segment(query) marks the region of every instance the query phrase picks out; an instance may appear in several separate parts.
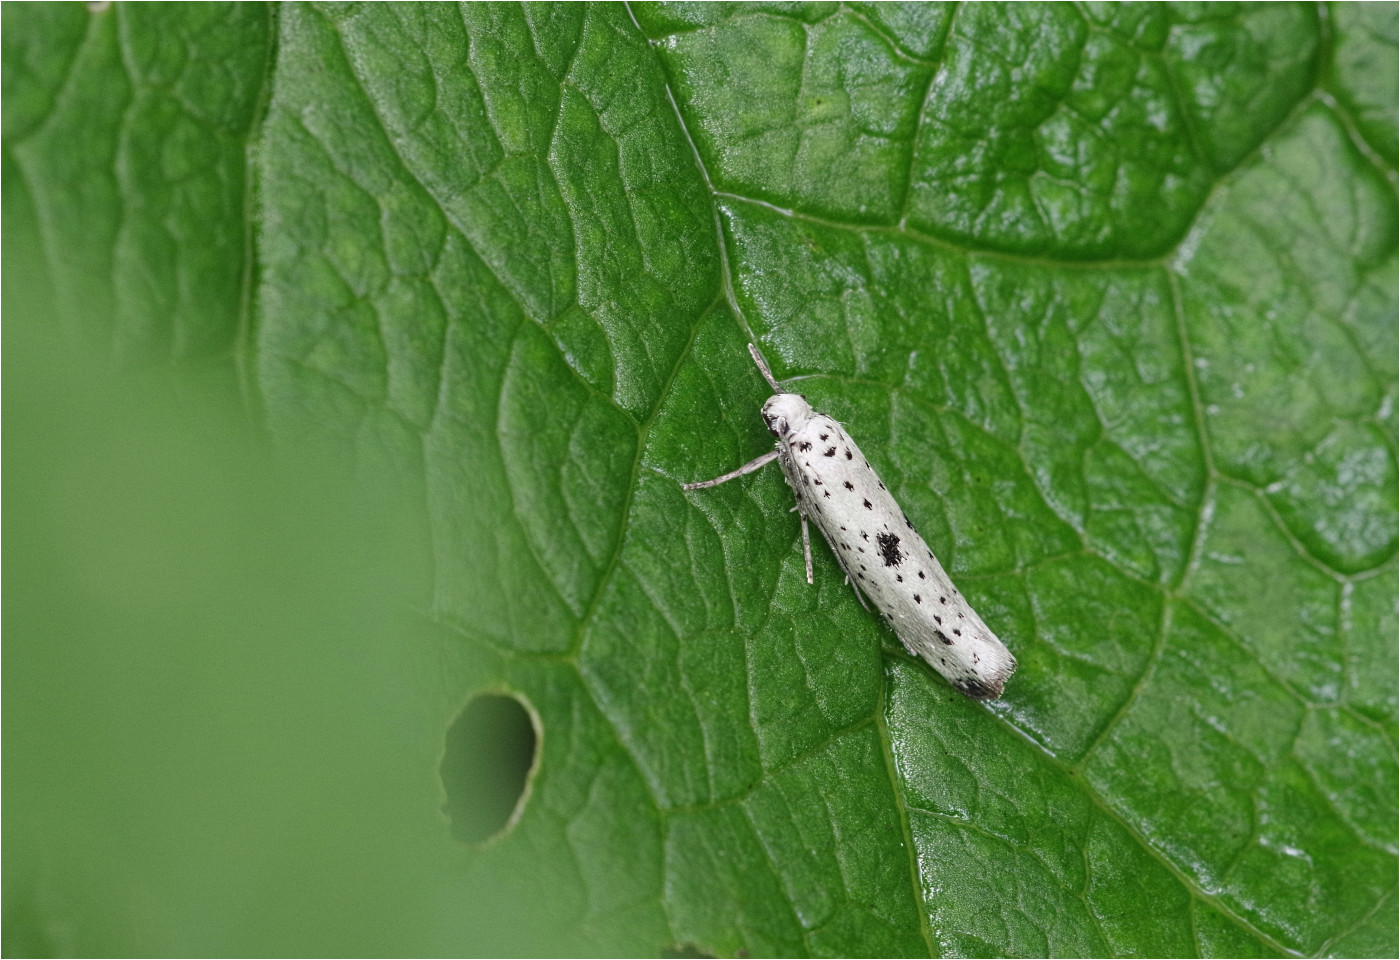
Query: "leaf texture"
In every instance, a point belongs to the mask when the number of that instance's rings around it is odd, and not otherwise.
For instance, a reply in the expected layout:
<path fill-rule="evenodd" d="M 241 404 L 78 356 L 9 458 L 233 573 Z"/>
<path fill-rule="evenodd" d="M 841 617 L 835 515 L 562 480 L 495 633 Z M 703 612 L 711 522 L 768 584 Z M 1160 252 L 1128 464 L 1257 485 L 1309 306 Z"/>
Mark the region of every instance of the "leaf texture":
<path fill-rule="evenodd" d="M 302 5 L 179 14 L 171 28 L 141 9 L 5 11 L 5 174 L 19 215 L 33 217 L 59 315 L 125 357 L 231 358 L 271 433 L 397 464 L 422 514 L 432 567 L 418 594 L 447 672 L 528 697 L 545 733 L 538 781 L 515 830 L 461 869 L 482 878 L 518 872 L 578 953 L 639 954 L 689 947 L 714 955 L 1113 956 L 1394 955 L 1396 904 L 1396 17 L 1393 5 L 641 4 Z M 846 424 L 956 581 L 1021 663 L 1001 702 L 976 704 L 951 691 L 857 603 L 824 545 L 808 586 L 791 496 L 777 470 L 690 494 L 679 483 L 721 474 L 769 447 L 756 410 L 769 393 L 743 348 L 752 339 L 813 404 Z"/>

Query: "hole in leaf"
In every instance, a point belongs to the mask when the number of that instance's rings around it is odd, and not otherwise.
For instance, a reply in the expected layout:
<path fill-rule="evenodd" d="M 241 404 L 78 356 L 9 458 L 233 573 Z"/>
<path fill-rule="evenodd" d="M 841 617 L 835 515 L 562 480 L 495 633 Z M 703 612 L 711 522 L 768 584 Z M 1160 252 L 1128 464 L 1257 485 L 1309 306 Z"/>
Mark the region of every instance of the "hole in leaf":
<path fill-rule="evenodd" d="M 442 809 L 450 821 L 453 838 L 477 845 L 505 832 L 519 819 L 528 798 L 530 784 L 537 762 L 539 734 L 533 712 L 515 695 L 492 693 L 475 696 L 449 726 L 440 771 L 447 800 Z"/>

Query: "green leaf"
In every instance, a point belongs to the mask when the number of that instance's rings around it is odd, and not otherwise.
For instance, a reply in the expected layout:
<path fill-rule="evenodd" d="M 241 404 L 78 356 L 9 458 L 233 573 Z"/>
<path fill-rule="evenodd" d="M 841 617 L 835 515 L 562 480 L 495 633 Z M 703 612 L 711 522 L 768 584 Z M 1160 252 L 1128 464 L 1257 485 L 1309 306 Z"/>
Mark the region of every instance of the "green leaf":
<path fill-rule="evenodd" d="M 384 934 L 382 952 L 506 952 L 902 955 L 1393 955 L 1397 949 L 1397 265 L 1394 5 L 680 4 L 180 8 L 4 8 L 5 270 L 83 341 L 123 358 L 197 360 L 224 371 L 284 447 L 328 448 L 409 499 L 428 573 L 346 518 L 345 537 L 387 564 L 414 631 L 352 646 L 392 684 L 393 695 L 305 705 L 308 724 L 349 713 L 364 731 L 382 719 L 401 741 L 366 735 L 385 796 L 344 815 L 360 830 L 386 815 L 405 823 L 401 852 L 355 856 L 417 911 Z M 769 392 L 745 352 L 749 340 L 819 408 L 844 421 L 965 593 L 1020 661 L 1003 700 L 979 705 L 953 692 L 856 601 L 823 543 L 808 586 L 791 495 L 777 470 L 688 494 L 679 483 L 717 475 L 770 448 L 756 409 Z M 182 933 L 198 896 L 156 885 L 145 903 L 111 894 L 152 877 L 154 859 L 85 858 L 57 841 L 69 820 L 38 817 L 49 785 L 12 810 L 6 838 L 35 817 L 21 881 L 6 881 L 6 932 L 56 929 L 38 868 L 53 845 L 84 936 L 66 952 L 268 952 L 276 942 Z M 508 689 L 531 703 L 542 732 L 538 770 L 518 822 L 485 849 L 459 847 L 441 816 L 435 756 L 469 693 Z M 9 783 L 43 765 L 44 738 L 15 751 L 9 731 L 54 719 L 41 697 L 5 711 Z M 243 846 L 213 854 L 245 894 L 269 892 Z M 317 846 L 274 886 L 297 904 L 335 898 L 285 881 L 330 861 Z M 298 940 L 307 952 L 335 951 L 334 912 Z M 36 650 L 62 630 L 16 632 L 10 649 Z M 291 672 L 315 687 L 320 646 Z M 33 235 L 33 272 L 9 249 Z M 262 679 L 230 693 L 261 703 Z M 284 753 L 272 782 L 295 781 Z M 116 707 L 116 729 L 145 729 Z"/>
<path fill-rule="evenodd" d="M 31 10 L 5 9 L 3 131 L 7 182 L 30 196 L 60 322 L 103 343 L 123 359 L 196 358 L 229 354 L 244 312 L 247 159 L 272 36 L 267 11 L 219 4 L 170 16 L 155 6 L 92 15 L 75 5 L 42 4 Z"/>

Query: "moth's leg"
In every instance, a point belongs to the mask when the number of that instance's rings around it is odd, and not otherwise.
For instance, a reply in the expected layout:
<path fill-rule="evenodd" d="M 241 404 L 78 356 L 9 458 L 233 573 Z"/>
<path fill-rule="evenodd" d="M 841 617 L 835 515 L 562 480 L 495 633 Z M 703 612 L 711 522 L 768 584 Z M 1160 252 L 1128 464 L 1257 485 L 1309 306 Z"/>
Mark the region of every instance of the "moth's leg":
<path fill-rule="evenodd" d="M 870 608 L 862 592 L 859 587 L 852 583 L 853 589 L 856 594 L 858 599 L 865 610 L 869 611 Z M 850 578 L 848 574 L 848 583 Z"/>
<path fill-rule="evenodd" d="M 807 581 L 810 586 L 814 583 L 808 524 L 805 514 L 801 515 L 801 525 L 804 553 Z"/>
<path fill-rule="evenodd" d="M 715 486 L 744 475 L 757 471 L 779 456 L 779 452 L 775 449 L 764 454 L 735 470 L 710 480 L 692 483 L 682 484 L 681 489 L 688 491 Z"/>
<path fill-rule="evenodd" d="M 859 601 L 866 610 L 870 608 L 863 593 L 852 576 L 840 551 L 836 548 L 826 530 L 818 526 L 831 548 L 831 553 L 835 558 L 845 574 L 846 583 L 851 585 Z"/>

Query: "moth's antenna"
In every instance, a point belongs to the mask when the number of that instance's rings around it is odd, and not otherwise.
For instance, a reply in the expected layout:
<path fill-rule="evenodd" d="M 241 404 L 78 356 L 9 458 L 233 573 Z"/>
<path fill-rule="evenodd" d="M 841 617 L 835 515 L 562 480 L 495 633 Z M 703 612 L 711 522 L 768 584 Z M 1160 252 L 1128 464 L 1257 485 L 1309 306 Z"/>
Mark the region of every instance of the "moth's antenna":
<path fill-rule="evenodd" d="M 785 392 L 774 378 L 764 359 L 757 349 L 751 342 L 748 346 L 749 351 L 763 376 L 775 393 L 781 393 Z"/>

